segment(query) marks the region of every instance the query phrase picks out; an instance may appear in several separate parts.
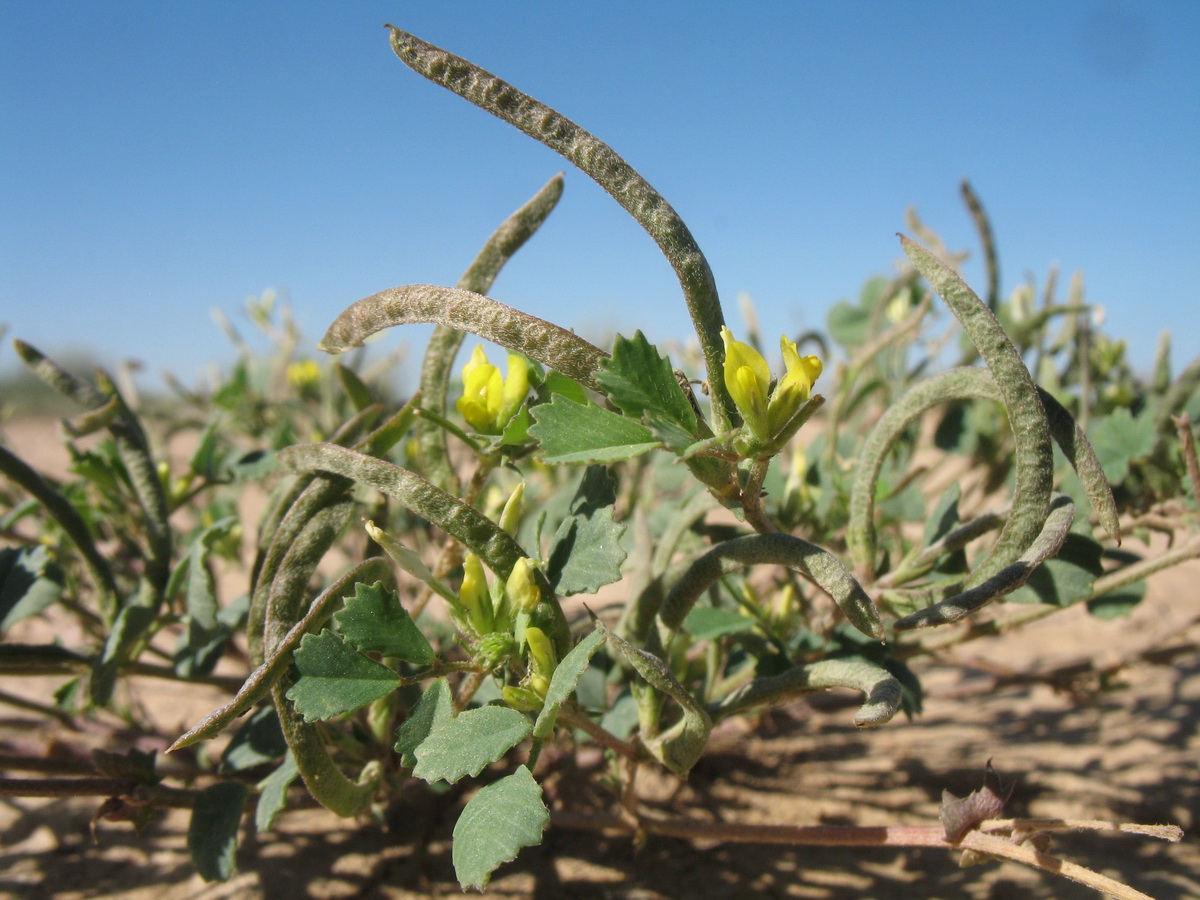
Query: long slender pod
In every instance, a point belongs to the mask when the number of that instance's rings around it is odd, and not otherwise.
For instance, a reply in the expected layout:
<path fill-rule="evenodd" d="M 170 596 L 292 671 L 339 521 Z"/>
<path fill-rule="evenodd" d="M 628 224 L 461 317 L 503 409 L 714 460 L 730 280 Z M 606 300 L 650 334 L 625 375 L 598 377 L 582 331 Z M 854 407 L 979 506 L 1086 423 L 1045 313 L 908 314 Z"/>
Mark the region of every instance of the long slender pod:
<path fill-rule="evenodd" d="M 918 244 L 901 235 L 902 245 L 911 262 L 930 283 L 951 309 L 992 373 L 1002 396 L 1014 435 L 1016 479 L 1012 511 L 989 554 L 970 576 L 968 585 L 979 584 L 1016 560 L 1041 534 L 1049 510 L 1053 471 L 1053 461 L 1049 424 L 1036 387 L 1018 352 L 993 314 L 956 273 Z"/>
<path fill-rule="evenodd" d="M 873 574 L 875 547 L 874 513 L 875 485 L 887 453 L 902 432 L 914 421 L 933 407 L 955 401 L 975 398 L 1003 402 L 1003 394 L 989 370 L 966 367 L 948 370 L 914 385 L 892 404 L 876 424 L 857 457 L 854 482 L 852 486 L 847 539 L 851 556 L 860 573 Z M 1094 451 L 1083 432 L 1068 411 L 1049 394 L 1038 387 L 1038 395 L 1045 409 L 1051 434 L 1078 475 L 1100 525 L 1119 540 L 1120 532 L 1117 511 L 1110 487 Z"/>
<path fill-rule="evenodd" d="M 720 334 L 724 319 L 713 274 L 693 236 L 671 205 L 610 147 L 559 113 L 474 64 L 389 25 L 393 50 L 404 63 L 418 73 L 494 115 L 559 153 L 604 188 L 654 239 L 678 276 L 705 359 L 720 433 L 738 418 L 723 379 L 724 352 Z"/>
<path fill-rule="evenodd" d="M 486 294 L 506 262 L 538 229 L 558 203 L 563 191 L 563 178 L 561 173 L 552 178 L 528 201 L 504 221 L 488 239 L 474 260 L 459 280 L 456 287 L 478 294 Z M 425 406 L 444 417 L 447 407 L 446 399 L 454 360 L 464 337 L 464 331 L 438 324 L 428 342 L 422 364 L 420 388 Z M 417 438 L 426 475 L 436 485 L 457 494 L 455 474 L 450 461 L 445 430 L 430 420 L 419 419 L 416 426 Z"/>
<path fill-rule="evenodd" d="M 263 650 L 265 657 L 273 655 L 279 643 L 307 610 L 305 595 L 308 584 L 321 560 L 351 520 L 353 501 L 347 498 L 322 508 L 310 518 L 284 557 L 270 586 L 263 635 Z"/>
<path fill-rule="evenodd" d="M 361 344 L 366 337 L 388 327 L 412 323 L 435 323 L 474 334 L 539 361 L 601 393 L 595 374 L 606 353 L 570 331 L 479 294 L 464 290 L 431 285 L 406 285 L 381 292 L 354 303 L 340 314 L 329 328 L 319 346 L 328 352 L 339 353 Z"/>
<path fill-rule="evenodd" d="M 99 604 L 103 613 L 111 620 L 116 614 L 119 594 L 111 569 L 106 558 L 101 554 L 85 521 L 65 497 L 49 484 L 31 467 L 5 447 L 0 446 L 0 472 L 17 483 L 36 499 L 57 522 L 79 551 L 99 596 Z"/>
<path fill-rule="evenodd" d="M 305 615 L 275 645 L 269 657 L 250 674 L 231 702 L 209 714 L 195 726 L 176 740 L 167 750 L 171 752 L 213 737 L 248 711 L 261 699 L 268 694 L 274 684 L 291 663 L 293 653 L 304 635 L 315 632 L 329 620 L 346 594 L 352 592 L 356 583 L 393 582 L 393 574 L 389 563 L 383 557 L 372 557 L 353 567 L 318 595 Z"/>
<path fill-rule="evenodd" d="M 1021 587 L 1040 564 L 1058 552 L 1070 530 L 1074 517 L 1074 504 L 1066 495 L 1056 494 L 1052 502 L 1050 513 L 1040 534 L 1019 558 L 976 586 L 902 618 L 896 622 L 894 628 L 899 631 L 952 623 L 977 610 L 991 601 Z"/>
<path fill-rule="evenodd" d="M 344 477 L 376 489 L 393 498 L 411 512 L 425 519 L 457 539 L 501 578 L 507 579 L 519 560 L 528 556 L 518 543 L 494 522 L 472 507 L 405 468 L 345 448 L 327 444 L 312 444 L 289 447 L 279 453 L 282 464 L 297 471 L 318 471 Z M 542 598 L 533 616 L 544 621 L 560 653 L 565 655 L 571 646 L 569 630 L 564 615 L 544 575 L 536 572 Z"/>
<path fill-rule="evenodd" d="M 745 536 L 726 541 L 696 559 L 681 578 L 672 586 L 663 602 L 659 617 L 665 626 L 673 631 L 679 628 L 699 597 L 721 577 L 748 566 L 763 564 L 784 565 L 796 571 L 830 595 L 855 627 L 870 636 L 882 639 L 884 632 L 878 611 L 862 587 L 834 556 L 816 545 L 788 534 L 772 533 Z"/>
<path fill-rule="evenodd" d="M 999 269 L 995 241 L 990 221 L 978 196 L 968 181 L 964 179 L 960 185 L 960 192 L 978 232 L 984 255 L 987 275 L 987 283 L 986 304 L 993 313 L 997 310 L 999 303 Z"/>
<path fill-rule="evenodd" d="M 779 705 L 802 695 L 837 687 L 846 687 L 861 691 L 865 696 L 865 701 L 853 721 L 858 727 L 870 727 L 884 724 L 891 719 L 900 707 L 902 691 L 899 681 L 881 667 L 865 661 L 830 659 L 796 667 L 778 675 L 756 678 L 708 709 L 714 722 L 757 707 Z"/>

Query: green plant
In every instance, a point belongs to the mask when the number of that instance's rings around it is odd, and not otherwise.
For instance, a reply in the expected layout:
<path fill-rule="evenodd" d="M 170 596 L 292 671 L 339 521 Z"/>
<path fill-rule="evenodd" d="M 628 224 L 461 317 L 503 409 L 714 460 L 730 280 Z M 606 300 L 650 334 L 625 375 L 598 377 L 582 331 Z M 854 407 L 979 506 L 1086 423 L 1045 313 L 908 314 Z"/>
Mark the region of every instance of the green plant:
<path fill-rule="evenodd" d="M 0 528 L 17 546 L 3 551 L 5 624 L 41 612 L 56 600 L 84 623 L 87 648 L 0 644 L 4 672 L 72 673 L 49 716 L 73 716 L 117 701 L 120 676 L 138 672 L 229 685 L 210 673 L 243 632 L 251 671 L 228 702 L 172 744 L 178 754 L 251 716 L 222 757 L 225 777 L 196 792 L 165 787 L 145 756 L 106 759 L 121 814 L 143 816 L 155 805 L 193 805 L 192 855 L 205 878 L 228 877 L 241 812 L 257 784 L 256 826 L 269 830 L 296 778 L 333 813 L 352 817 L 404 792 L 409 779 L 452 784 L 495 767 L 458 817 L 453 854 L 462 887 L 484 887 L 495 868 L 540 839 L 551 816 L 536 774 L 542 749 L 568 731 L 610 754 L 621 817 L 596 825 L 713 839 L 732 835 L 697 822 L 662 822 L 639 808 L 633 781 L 638 765 L 657 763 L 682 779 L 704 753 L 714 724 L 835 686 L 865 694 L 853 723 L 869 728 L 921 709 L 921 688 L 908 662 L 1085 602 L 1095 616 L 1123 615 L 1140 599 L 1148 574 L 1200 554 L 1195 505 L 1197 470 L 1188 415 L 1200 412 L 1200 360 L 1172 380 L 1165 348 L 1151 384 L 1138 381 L 1115 344 L 1095 331 L 1078 282 L 1063 305 L 1049 286 L 1039 310 L 1028 286 L 1000 299 L 990 226 L 968 185 L 963 193 L 980 229 L 990 273 L 986 302 L 964 284 L 935 235 L 913 220 L 926 245 L 901 238 L 910 267 L 895 279 L 869 281 L 858 303 L 835 306 L 827 329 L 845 360 L 803 355 L 785 335 L 778 380 L 760 351 L 728 329 L 707 262 L 676 212 L 615 152 L 569 120 L 465 61 L 393 28 L 392 49 L 410 67 L 555 149 L 603 187 L 651 234 L 676 272 L 694 323 L 703 371 L 681 371 L 638 331 L 607 349 L 485 296 L 501 267 L 553 211 L 563 187 L 556 176 L 497 230 L 455 288 L 416 284 L 387 290 L 349 306 L 331 325 L 320 346 L 341 354 L 391 325 L 434 322 L 418 393 L 388 414 L 378 384 L 348 368 L 297 370 L 283 400 L 253 385 L 249 353 L 213 398 L 185 397 L 199 411 L 235 413 L 214 423 L 174 416 L 179 427 L 204 428 L 186 472 L 177 477 L 156 458 L 140 418 L 102 372 L 94 385 L 67 374 L 26 344 L 17 348 L 35 374 L 86 409 L 70 433 L 109 432 L 97 450 L 73 450 L 75 481 L 56 486 L 0 447 L 10 506 Z M 1051 867 L 1053 858 L 995 836 L 1065 827 L 1000 819 L 1004 797 L 991 776 L 981 792 L 945 806 L 945 824 L 895 833 L 889 843 L 961 848 Z M 218 603 L 212 565 L 237 561 L 241 528 L 226 493 L 258 481 L 273 485 L 243 601 Z M 959 367 L 934 373 L 930 362 L 957 332 L 931 339 L 932 293 L 943 299 L 961 330 Z M 1151 559 L 1116 548 L 1122 533 L 1155 527 L 1186 535 L 1174 549 Z M 509 350 L 505 375 L 476 347 L 456 389 L 453 363 L 467 333 Z M 1063 873 L 1120 896 L 1143 896 L 1100 875 L 1056 861 Z M 619 608 L 564 601 L 619 584 Z M 174 658 L 154 663 L 156 635 L 178 634 Z M 791 829 L 785 840 L 830 842 L 830 829 Z M 275 371 L 291 361 L 297 335 L 284 329 Z M 942 416 L 931 430 L 919 424 L 934 409 Z M 21 529 L 38 516 L 37 538 Z"/>

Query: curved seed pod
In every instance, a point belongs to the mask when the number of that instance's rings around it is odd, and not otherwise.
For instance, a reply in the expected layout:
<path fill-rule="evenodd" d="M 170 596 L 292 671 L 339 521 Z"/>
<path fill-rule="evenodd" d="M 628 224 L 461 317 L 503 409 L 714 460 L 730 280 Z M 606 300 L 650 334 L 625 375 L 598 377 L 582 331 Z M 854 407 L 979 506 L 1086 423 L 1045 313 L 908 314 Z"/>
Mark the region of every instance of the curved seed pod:
<path fill-rule="evenodd" d="M 495 523 L 472 507 L 404 468 L 345 448 L 327 444 L 290 446 L 279 453 L 279 460 L 294 471 L 320 471 L 342 476 L 375 488 L 400 502 L 404 507 L 456 538 L 500 577 L 507 580 L 518 561 L 527 557 L 521 546 Z M 545 576 L 539 571 L 537 577 L 541 599 L 533 615 L 534 623 L 546 629 L 553 639 L 558 652 L 565 655 L 571 648 L 570 632 L 561 609 Z"/>
<path fill-rule="evenodd" d="M 918 244 L 902 236 L 902 245 L 912 264 L 930 283 L 951 309 L 992 373 L 999 389 L 1014 433 L 1016 478 L 1012 511 L 991 551 L 968 580 L 968 584 L 979 584 L 1017 559 L 1040 534 L 1049 509 L 1053 470 L 1049 426 L 1035 385 L 1019 354 L 992 313 L 956 273 Z"/>
<path fill-rule="evenodd" d="M 266 552 L 270 547 L 282 519 L 316 476 L 293 477 L 292 483 L 272 500 L 262 518 L 259 530 L 259 549 L 251 574 L 251 593 L 255 589 L 266 561 Z M 382 408 L 382 404 L 374 404 L 359 411 L 340 426 L 329 438 L 330 443 L 346 445 L 359 441 L 364 431 L 370 427 Z M 411 400 L 400 412 L 408 411 L 413 404 Z M 394 421 L 399 413 L 388 420 Z M 267 581 L 272 575 L 268 574 Z"/>
<path fill-rule="evenodd" d="M 533 197 L 501 224 L 484 245 L 475 259 L 459 280 L 456 287 L 479 294 L 486 294 L 505 263 L 538 229 L 558 203 L 563 191 L 563 177 L 560 173 L 549 180 Z M 447 407 L 446 397 L 452 373 L 453 363 L 465 333 L 445 325 L 437 325 L 427 344 L 421 371 L 420 389 L 428 408 L 445 417 Z M 455 474 L 450 462 L 445 430 L 423 418 L 417 421 L 417 437 L 426 473 L 436 485 L 449 490 L 454 483 Z"/>
<path fill-rule="evenodd" d="M 508 123 L 559 153 L 605 189 L 655 240 L 676 273 L 693 320 L 705 361 L 720 433 L 738 418 L 723 381 L 724 348 L 719 333 L 724 320 L 715 282 L 707 262 L 696 241 L 674 209 L 614 150 L 567 118 L 472 63 L 389 25 L 393 50 L 404 63 L 418 73 Z"/>
<path fill-rule="evenodd" d="M 372 761 L 364 766 L 357 781 L 350 780 L 332 760 L 325 745 L 320 727 L 315 724 L 307 724 L 295 711 L 285 694 L 291 687 L 292 678 L 286 673 L 273 689 L 273 697 L 286 742 L 291 750 L 306 787 L 316 800 L 332 812 L 343 817 L 353 817 L 365 811 L 373 799 L 381 774 L 380 763 Z"/>
<path fill-rule="evenodd" d="M 231 702 L 212 712 L 191 729 L 176 740 L 166 751 L 171 752 L 213 737 L 251 709 L 258 701 L 268 694 L 275 682 L 291 663 L 292 654 L 305 634 L 314 633 L 326 623 L 346 594 L 352 591 L 356 583 L 394 582 L 391 567 L 383 557 L 373 557 L 353 567 L 322 592 L 313 602 L 307 614 L 289 630 L 276 646 L 270 658 L 251 673 Z"/>
<path fill-rule="evenodd" d="M 352 487 L 352 480 L 340 476 L 310 474 L 300 477 L 277 506 L 280 511 L 269 514 L 262 528 L 260 541 L 267 549 L 260 551 L 255 562 L 247 629 L 251 659 L 257 664 L 264 660 L 262 641 L 271 585 L 282 560 L 312 516 L 336 501 Z M 383 423 L 355 444 L 355 448 L 371 454 L 384 453 L 407 432 L 415 413 L 417 395 Z M 335 443 L 356 438 L 365 410 L 340 428 L 334 436 Z"/>
<path fill-rule="evenodd" d="M 891 719 L 900 707 L 902 692 L 900 682 L 880 666 L 864 661 L 829 659 L 793 668 L 778 675 L 754 679 L 710 708 L 709 712 L 715 722 L 732 715 L 760 706 L 776 706 L 803 695 L 830 688 L 845 687 L 861 691 L 865 696 L 865 701 L 853 721 L 859 728 L 882 725 Z"/>
<path fill-rule="evenodd" d="M 609 647 L 616 651 L 654 690 L 673 699 L 681 707 L 682 715 L 679 721 L 666 731 L 655 735 L 642 734 L 642 740 L 651 753 L 670 770 L 684 778 L 704 751 L 713 723 L 706 710 L 677 680 L 666 663 L 654 654 L 636 648 L 604 626 L 599 620 L 595 619 L 597 630 L 602 634 Z"/>
<path fill-rule="evenodd" d="M 999 299 L 999 269 L 994 238 L 990 221 L 976 193 L 968 181 L 964 179 L 960 185 L 960 192 L 978 232 L 984 253 L 987 275 L 987 307 L 994 313 L 998 307 Z"/>
<path fill-rule="evenodd" d="M 353 501 L 347 498 L 318 510 L 307 522 L 279 565 L 278 571 L 270 585 L 263 632 L 262 646 L 265 657 L 273 656 L 280 642 L 305 612 L 304 599 L 308 584 L 321 560 L 350 522 L 353 510 Z"/>
<path fill-rule="evenodd" d="M 681 579 L 672 586 L 663 602 L 660 618 L 664 625 L 673 631 L 679 628 L 701 594 L 721 577 L 748 566 L 762 564 L 784 565 L 794 570 L 829 594 L 856 628 L 869 636 L 882 639 L 884 632 L 878 611 L 862 587 L 834 556 L 816 545 L 788 534 L 771 533 L 746 536 L 723 542 L 695 560 Z"/>
<path fill-rule="evenodd" d="M 119 592 L 109 563 L 97 546 L 87 524 L 73 505 L 59 492 L 41 477 L 39 473 L 5 447 L 0 446 L 0 472 L 18 484 L 30 495 L 39 502 L 76 546 L 88 571 L 98 595 L 98 605 L 109 621 L 113 621 L 117 612 Z"/>
<path fill-rule="evenodd" d="M 1022 586 L 1037 567 L 1044 561 L 1058 552 L 1068 534 L 1074 518 L 1074 504 L 1066 495 L 1056 494 L 1042 532 L 1018 559 L 975 587 L 941 601 L 927 608 L 904 617 L 895 623 L 894 628 L 899 631 L 952 623 L 977 610 L 992 600 L 1011 592 Z"/>
<path fill-rule="evenodd" d="M 907 427 L 931 408 L 949 402 L 976 398 L 1003 402 L 1003 396 L 991 373 L 982 368 L 957 368 L 939 374 L 914 385 L 891 405 L 875 426 L 858 456 L 851 496 L 847 540 L 850 553 L 859 571 L 873 574 L 875 550 L 874 512 L 875 486 L 887 452 Z M 1051 433 L 1078 475 L 1101 526 L 1120 542 L 1120 530 L 1117 511 L 1110 487 L 1094 451 L 1084 433 L 1067 410 L 1049 394 L 1039 388 L 1037 392 L 1045 411 Z"/>
<path fill-rule="evenodd" d="M 386 290 L 354 303 L 339 315 L 318 346 L 329 353 L 339 353 L 361 344 L 365 338 L 387 327 L 411 323 L 436 323 L 473 334 L 539 361 L 599 392 L 603 392 L 594 375 L 608 354 L 571 332 L 482 295 L 465 290 L 429 285 L 409 285 Z"/>

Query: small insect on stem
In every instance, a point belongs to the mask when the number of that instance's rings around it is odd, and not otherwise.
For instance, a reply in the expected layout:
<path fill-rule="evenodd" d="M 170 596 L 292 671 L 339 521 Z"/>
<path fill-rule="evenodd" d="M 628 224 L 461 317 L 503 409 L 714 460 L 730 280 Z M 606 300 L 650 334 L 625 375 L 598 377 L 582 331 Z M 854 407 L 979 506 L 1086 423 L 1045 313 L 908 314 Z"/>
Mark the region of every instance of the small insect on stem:
<path fill-rule="evenodd" d="M 681 369 L 673 369 L 674 375 L 680 387 L 698 419 L 702 419 L 703 417 L 700 407 L 691 386 L 692 380 Z M 708 392 L 707 381 L 702 383 L 702 389 L 706 396 Z"/>

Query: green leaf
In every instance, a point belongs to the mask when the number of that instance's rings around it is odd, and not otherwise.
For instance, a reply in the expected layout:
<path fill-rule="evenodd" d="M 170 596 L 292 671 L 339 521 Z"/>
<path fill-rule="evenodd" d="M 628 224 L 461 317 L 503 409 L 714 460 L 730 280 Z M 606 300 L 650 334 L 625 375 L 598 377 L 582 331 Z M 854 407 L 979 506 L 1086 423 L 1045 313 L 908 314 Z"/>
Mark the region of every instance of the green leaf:
<path fill-rule="evenodd" d="M 540 740 L 550 735 L 553 730 L 557 714 L 563 703 L 570 698 L 584 672 L 588 667 L 591 659 L 604 641 L 604 635 L 598 630 L 593 632 L 576 645 L 558 665 L 553 672 L 542 709 L 534 725 L 533 736 Z"/>
<path fill-rule="evenodd" d="M 1009 595 L 1008 602 L 1041 603 L 1059 606 L 1067 606 L 1079 599 L 1090 596 L 1095 579 L 1104 572 L 1101 562 L 1102 548 L 1099 543 L 1079 533 L 1070 533 L 1066 537 L 1060 550 L 1055 556 L 1045 561 L 1030 574 L 1024 586 Z"/>
<path fill-rule="evenodd" d="M 205 881 L 226 881 L 235 870 L 238 830 L 248 793 L 247 785 L 236 782 L 220 782 L 201 791 L 196 798 L 188 829 L 188 848 L 197 871 Z"/>
<path fill-rule="evenodd" d="M 276 711 L 273 706 L 268 705 L 259 709 L 234 734 L 222 755 L 219 770 L 226 773 L 246 770 L 279 758 L 289 751 Z"/>
<path fill-rule="evenodd" d="M 539 441 L 545 462 L 552 464 L 604 463 L 629 459 L 661 446 L 649 428 L 637 422 L 593 404 L 580 404 L 556 393 L 550 403 L 537 406 L 531 411 L 536 424 L 530 428 L 530 435 Z"/>
<path fill-rule="evenodd" d="M 370 585 L 359 583 L 355 585 L 355 596 L 347 600 L 344 609 L 338 612 L 334 617 L 344 638 L 360 650 L 366 652 L 378 652 L 385 656 L 399 659 L 419 665 L 430 665 L 434 659 L 433 649 L 403 607 L 396 592 L 385 589 L 381 583 Z"/>
<path fill-rule="evenodd" d="M 398 728 L 396 734 L 397 739 L 394 749 L 401 754 L 401 765 L 411 768 L 416 765 L 415 751 L 428 737 L 435 725 L 439 725 L 453 717 L 453 699 L 448 681 L 444 678 L 439 678 L 430 685 L 410 712 L 409 716 Z"/>
<path fill-rule="evenodd" d="M 866 342 L 868 336 L 871 314 L 869 310 L 845 300 L 840 300 L 830 310 L 827 317 L 827 326 L 830 336 L 845 348 L 853 348 Z"/>
<path fill-rule="evenodd" d="M 1146 457 L 1153 451 L 1157 436 L 1153 415 L 1147 410 L 1135 418 L 1127 408 L 1119 408 L 1092 426 L 1090 437 L 1096 454 L 1111 484 L 1119 484 L 1128 475 L 1130 464 Z"/>
<path fill-rule="evenodd" d="M 19 620 L 38 614 L 56 601 L 62 592 L 61 575 L 52 562 L 47 548 L 43 546 L 29 547 L 0 549 L 0 634 L 4 632 Z"/>
<path fill-rule="evenodd" d="M 386 695 L 400 685 L 400 679 L 393 671 L 358 652 L 332 631 L 326 629 L 315 635 L 305 635 L 293 657 L 300 677 L 286 694 L 307 722 L 326 720 L 354 710 Z"/>
<path fill-rule="evenodd" d="M 186 629 L 180 636 L 172 658 L 175 671 L 181 678 L 192 678 L 209 674 L 214 670 L 222 655 L 232 631 L 223 624 L 216 624 L 211 630 L 194 619 L 189 617 Z"/>
<path fill-rule="evenodd" d="M 682 428 L 693 440 L 697 425 L 696 415 L 682 390 L 669 361 L 660 356 L 639 329 L 631 340 L 617 335 L 611 358 L 604 362 L 597 378 L 613 403 L 629 417 L 637 419 L 649 414 L 658 414 L 668 421 Z"/>
<path fill-rule="evenodd" d="M 456 875 L 463 890 L 472 887 L 481 890 L 487 885 L 493 871 L 502 864 L 514 859 L 522 847 L 539 844 L 549 819 L 549 811 L 542 800 L 542 790 L 526 766 L 521 766 L 514 773 L 481 789 L 465 806 L 454 828 L 452 854 Z"/>
<path fill-rule="evenodd" d="M 271 828 L 278 813 L 285 808 L 288 789 L 299 775 L 299 770 L 294 756 L 289 750 L 277 769 L 257 785 L 260 793 L 256 808 L 255 822 L 257 831 L 262 832 Z"/>
<path fill-rule="evenodd" d="M 731 610 L 714 607 L 697 606 L 692 609 L 683 622 L 683 628 L 699 640 L 709 640 L 727 634 L 743 633 L 754 629 L 755 623 L 753 619 Z"/>
<path fill-rule="evenodd" d="M 1110 620 L 1128 616 L 1143 599 L 1146 592 L 1146 581 L 1138 581 L 1123 586 L 1103 595 L 1088 600 L 1086 605 L 1089 613 L 1097 619 Z"/>
<path fill-rule="evenodd" d="M 130 605 L 121 610 L 106 641 L 99 660 L 93 668 L 89 688 L 92 701 L 99 706 L 107 705 L 114 689 L 119 668 L 138 641 L 150 630 L 157 618 L 154 610 L 141 605 Z"/>
<path fill-rule="evenodd" d="M 486 766 L 502 757 L 507 751 L 529 735 L 532 727 L 527 717 L 514 709 L 496 705 L 468 710 L 450 718 L 434 718 L 427 737 L 415 749 L 416 764 L 412 774 L 430 783 L 441 779 L 453 784 L 465 775 L 475 776 Z"/>
<path fill-rule="evenodd" d="M 958 503 L 961 497 L 961 488 L 958 482 L 954 482 L 943 494 L 926 523 L 922 540 L 922 546 L 930 546 L 948 534 L 960 521 Z"/>
<path fill-rule="evenodd" d="M 622 567 L 627 555 L 619 543 L 626 527 L 614 522 L 612 505 L 616 498 L 616 479 L 601 466 L 589 466 L 571 504 L 571 514 L 564 519 L 557 530 L 549 553 L 546 574 L 557 594 L 565 596 L 581 593 L 593 593 L 601 587 L 620 580 Z"/>

